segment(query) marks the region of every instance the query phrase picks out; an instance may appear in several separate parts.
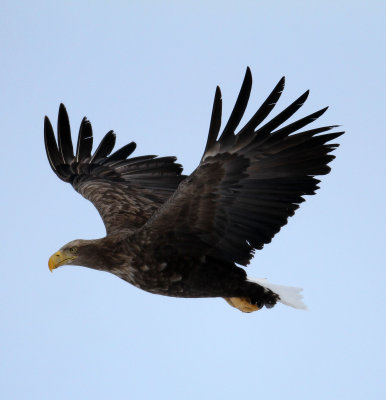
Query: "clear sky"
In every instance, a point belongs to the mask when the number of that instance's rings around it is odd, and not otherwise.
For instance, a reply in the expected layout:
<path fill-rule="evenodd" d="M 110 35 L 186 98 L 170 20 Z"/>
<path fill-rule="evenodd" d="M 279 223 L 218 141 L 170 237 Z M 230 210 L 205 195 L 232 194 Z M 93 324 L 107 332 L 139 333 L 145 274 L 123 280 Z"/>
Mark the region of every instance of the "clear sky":
<path fill-rule="evenodd" d="M 385 242 L 385 187 L 384 183 L 385 133 L 385 1 L 109 1 L 2 1 L 0 15 L 1 198 L 0 339 L 0 398 L 5 399 L 272 399 L 350 399 L 385 399 Z M 92 121 L 97 142 L 110 128 L 116 130 L 118 146 L 136 140 L 138 147 L 135 154 L 176 155 L 188 174 L 196 167 L 204 148 L 216 84 L 222 86 L 224 113 L 227 117 L 237 96 L 247 64 L 251 67 L 255 83 L 246 117 L 251 116 L 283 74 L 288 84 L 277 108 L 282 109 L 308 88 L 312 92 L 299 117 L 328 105 L 330 109 L 317 124 L 342 124 L 347 133 L 340 139 L 331 174 L 322 178 L 321 191 L 308 199 L 289 223 L 264 250 L 258 252 L 247 272 L 252 276 L 269 278 L 272 282 L 303 287 L 308 313 L 282 306 L 245 315 L 227 305 L 223 299 L 177 299 L 150 295 L 109 274 L 78 267 L 64 267 L 50 274 L 47 265 L 48 256 L 74 238 L 96 238 L 104 235 L 104 227 L 94 207 L 54 175 L 47 162 L 43 142 L 43 117 L 48 114 L 55 127 L 59 102 L 67 106 L 74 135 L 84 114 Z"/>

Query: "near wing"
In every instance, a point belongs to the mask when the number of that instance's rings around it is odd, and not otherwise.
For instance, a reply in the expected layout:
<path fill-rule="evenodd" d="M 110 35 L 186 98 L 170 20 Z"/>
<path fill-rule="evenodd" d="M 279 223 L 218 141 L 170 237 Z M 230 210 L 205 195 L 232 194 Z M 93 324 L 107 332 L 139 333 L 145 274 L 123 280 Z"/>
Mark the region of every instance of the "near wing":
<path fill-rule="evenodd" d="M 216 90 L 207 144 L 200 164 L 194 172 L 180 184 L 179 188 L 140 230 L 143 234 L 153 236 L 159 243 L 162 237 L 172 238 L 174 248 L 180 249 L 181 253 L 192 252 L 197 255 L 208 254 L 224 260 L 244 265 L 248 264 L 253 255 L 254 249 L 260 249 L 272 239 L 304 200 L 303 196 L 315 194 L 319 181 L 314 176 L 327 174 L 331 169 L 326 165 L 336 157 L 330 154 L 338 145 L 326 144 L 344 133 L 340 132 L 321 134 L 337 126 L 329 126 L 297 132 L 323 114 L 327 107 L 285 126 L 279 127 L 286 121 L 302 106 L 308 95 L 307 91 L 270 121 L 262 123 L 276 104 L 284 88 L 283 77 L 262 105 L 242 129 L 235 133 L 247 106 L 252 84 L 251 72 L 248 67 L 236 104 L 220 137 L 218 138 L 221 122 L 222 104 L 220 88 Z"/>
<path fill-rule="evenodd" d="M 150 217 L 170 196 L 185 177 L 181 175 L 182 169 L 181 165 L 175 163 L 176 157 L 166 157 L 158 158 L 154 155 L 150 155 L 126 159 L 137 148 L 134 142 L 129 143 L 109 156 L 115 145 L 115 134 L 112 130 L 106 134 L 93 154 L 91 154 L 93 141 L 92 124 L 84 117 L 80 127 L 75 155 L 73 148 L 69 120 L 66 109 L 62 103 L 59 108 L 58 123 L 58 138 L 56 142 L 53 129 L 49 119 L 45 117 L 44 133 L 47 156 L 52 169 L 59 178 L 72 184 L 74 188 L 87 199 L 91 201 L 98 210 L 103 220 L 108 234 L 124 230 L 136 229 L 142 226 Z"/>

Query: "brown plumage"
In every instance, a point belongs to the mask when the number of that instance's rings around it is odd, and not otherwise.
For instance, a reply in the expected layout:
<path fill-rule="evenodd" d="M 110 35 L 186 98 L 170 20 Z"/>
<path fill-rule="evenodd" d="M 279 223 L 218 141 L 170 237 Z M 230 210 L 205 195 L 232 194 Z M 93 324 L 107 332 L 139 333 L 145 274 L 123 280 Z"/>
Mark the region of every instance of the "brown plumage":
<path fill-rule="evenodd" d="M 327 143 L 343 134 L 343 132 L 326 133 L 337 126 L 328 126 L 297 132 L 321 116 L 327 107 L 285 126 L 281 127 L 303 104 L 308 96 L 308 91 L 268 122 L 263 122 L 276 104 L 284 88 L 284 78 L 281 79 L 267 99 L 247 123 L 236 133 L 237 128 L 244 114 L 251 93 L 252 77 L 248 67 L 237 101 L 227 123 L 219 138 L 222 109 L 221 91 L 217 86 L 207 143 L 199 166 L 188 177 L 181 174 L 182 170 L 175 157 L 146 156 L 127 158 L 136 149 L 133 142 L 110 155 L 115 143 L 115 134 L 110 130 L 92 155 L 92 127 L 85 117 L 81 123 L 75 155 L 72 145 L 69 121 L 65 107 L 61 104 L 59 109 L 57 142 L 49 119 L 45 117 L 45 144 L 50 165 L 58 177 L 69 183 L 98 209 L 106 228 L 107 237 L 96 240 L 77 240 L 69 243 L 51 257 L 49 264 L 51 270 L 63 264 L 74 264 L 111 272 L 136 286 L 149 292 L 176 297 L 223 297 L 232 305 L 247 312 L 266 306 L 271 307 L 278 301 L 300 308 L 304 307 L 296 288 L 288 288 L 246 278 L 245 270 L 236 265 L 246 266 L 253 256 L 255 249 L 260 249 L 272 239 L 304 200 L 303 196 L 314 194 L 319 182 L 314 176 L 327 174 L 330 170 L 327 164 L 335 157 L 329 153 L 339 145 Z"/>

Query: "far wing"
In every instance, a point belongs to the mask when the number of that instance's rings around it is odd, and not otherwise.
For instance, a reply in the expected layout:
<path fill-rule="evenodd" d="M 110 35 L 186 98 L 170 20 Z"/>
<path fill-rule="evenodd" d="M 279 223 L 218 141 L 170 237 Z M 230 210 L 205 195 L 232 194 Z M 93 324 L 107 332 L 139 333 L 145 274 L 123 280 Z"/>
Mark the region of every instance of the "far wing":
<path fill-rule="evenodd" d="M 168 237 L 169 244 L 182 253 L 193 252 L 197 255 L 210 254 L 227 261 L 247 266 L 255 249 L 260 249 L 272 239 L 304 200 L 303 196 L 315 194 L 319 182 L 314 176 L 327 174 L 330 170 L 328 163 L 335 158 L 330 153 L 339 145 L 327 143 L 340 136 L 344 132 L 326 133 L 336 126 L 328 126 L 297 132 L 326 112 L 325 108 L 285 126 L 281 127 L 303 104 L 308 95 L 308 91 L 268 122 L 262 123 L 278 101 L 284 87 L 284 78 L 282 78 L 267 99 L 242 129 L 235 133 L 246 108 L 251 90 L 252 77 L 248 67 L 240 93 L 230 117 L 220 137 L 218 138 L 221 122 L 221 92 L 217 87 L 207 144 L 200 165 L 179 187 L 176 191 L 142 228 L 139 233 L 152 237 L 159 242 Z"/>
<path fill-rule="evenodd" d="M 90 122 L 84 117 L 80 127 L 75 155 L 73 148 L 69 121 L 67 111 L 62 103 L 59 108 L 58 123 L 58 137 L 57 142 L 49 119 L 45 117 L 44 135 L 47 155 L 50 165 L 57 176 L 64 181 L 71 183 L 74 188 L 87 199 L 91 201 L 98 210 L 103 220 L 108 234 L 124 230 L 133 230 L 142 226 L 150 217 L 170 196 L 185 177 L 181 175 L 182 169 L 181 165 L 176 163 L 176 157 L 158 157 L 150 155 L 127 159 L 136 148 L 136 144 L 131 142 L 110 155 L 115 145 L 115 132 L 109 131 L 92 155 L 93 134 Z"/>

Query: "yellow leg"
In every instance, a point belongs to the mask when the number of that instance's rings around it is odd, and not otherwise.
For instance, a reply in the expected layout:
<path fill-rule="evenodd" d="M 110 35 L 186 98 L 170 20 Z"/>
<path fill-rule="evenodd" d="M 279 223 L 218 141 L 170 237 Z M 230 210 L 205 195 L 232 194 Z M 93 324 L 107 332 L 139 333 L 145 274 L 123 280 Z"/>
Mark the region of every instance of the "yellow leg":
<path fill-rule="evenodd" d="M 243 312 L 248 313 L 259 310 L 259 308 L 257 305 L 251 304 L 250 299 L 246 297 L 241 297 L 243 298 L 237 297 L 227 297 L 229 298 L 224 298 L 227 302 L 231 306 L 236 308 Z"/>

